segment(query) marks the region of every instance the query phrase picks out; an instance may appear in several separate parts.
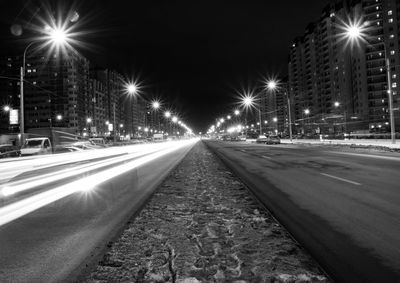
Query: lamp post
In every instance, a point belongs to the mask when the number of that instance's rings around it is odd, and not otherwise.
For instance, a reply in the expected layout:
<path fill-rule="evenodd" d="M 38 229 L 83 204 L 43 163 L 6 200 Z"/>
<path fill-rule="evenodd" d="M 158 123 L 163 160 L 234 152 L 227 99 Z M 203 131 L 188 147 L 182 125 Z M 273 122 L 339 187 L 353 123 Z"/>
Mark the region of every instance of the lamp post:
<path fill-rule="evenodd" d="M 262 133 L 261 116 L 260 104 L 259 106 L 259 103 L 257 108 L 256 106 L 255 99 L 252 95 L 248 94 L 243 97 L 242 98 L 242 102 L 241 102 L 244 107 L 247 108 L 255 107 L 257 109 L 259 116 L 259 126 L 260 136 Z"/>
<path fill-rule="evenodd" d="M 138 91 L 138 86 L 135 84 L 137 83 L 128 83 L 126 86 L 126 91 L 130 96 L 134 96 Z M 115 103 L 114 101 L 113 107 L 113 111 L 114 135 L 114 142 L 116 142 L 116 136 L 115 134 L 116 130 L 116 126 L 115 107 Z M 133 106 L 131 110 L 132 120 L 131 128 L 132 130 L 132 136 L 133 134 L 134 129 L 133 110 Z M 133 104 L 134 103 L 130 104 L 133 105 Z"/>
<path fill-rule="evenodd" d="M 308 115 L 310 114 L 310 110 L 308 109 L 306 109 L 303 111 L 304 113 L 307 117 L 306 119 L 308 119 Z M 307 122 L 306 124 L 303 118 L 303 123 L 304 125 L 303 130 L 305 135 L 306 133 L 307 132 L 305 128 L 306 128 Z"/>
<path fill-rule="evenodd" d="M 273 79 L 272 79 L 268 81 L 267 82 L 266 86 L 267 92 L 275 92 L 278 88 L 278 81 L 277 81 Z M 260 126 L 261 124 L 261 117 L 260 119 Z M 275 116 L 274 120 L 277 119 Z M 274 122 L 277 122 L 277 120 L 276 121 Z M 277 127 L 277 124 L 276 125 Z"/>
<path fill-rule="evenodd" d="M 30 47 L 39 41 L 34 41 L 29 43 L 24 50 L 23 55 L 23 60 L 22 65 L 20 69 L 20 128 L 21 144 L 23 144 L 25 127 L 24 120 L 24 79 L 25 75 L 26 57 L 27 52 Z M 45 38 L 51 43 L 55 44 L 56 46 L 60 46 L 66 43 L 68 39 L 68 34 L 63 28 L 57 27 L 51 27 L 47 26 L 45 30 L 46 36 Z"/>
<path fill-rule="evenodd" d="M 388 97 L 388 101 L 390 120 L 391 140 L 392 144 L 396 144 L 395 129 L 394 111 L 393 106 L 393 98 L 392 91 L 391 78 L 390 61 L 388 57 L 386 45 L 382 40 L 381 44 L 382 43 L 384 48 L 385 66 L 387 74 L 387 80 L 388 86 L 387 93 Z M 354 41 L 363 40 L 362 25 L 353 24 L 346 27 L 346 35 L 350 40 Z"/>
<path fill-rule="evenodd" d="M 161 107 L 161 103 L 159 101 L 155 100 L 151 103 L 152 110 L 153 109 L 155 114 L 154 115 L 154 119 L 157 120 L 158 120 L 158 130 L 160 130 L 160 119 L 158 119 L 158 114 L 157 112 L 160 107 Z"/>

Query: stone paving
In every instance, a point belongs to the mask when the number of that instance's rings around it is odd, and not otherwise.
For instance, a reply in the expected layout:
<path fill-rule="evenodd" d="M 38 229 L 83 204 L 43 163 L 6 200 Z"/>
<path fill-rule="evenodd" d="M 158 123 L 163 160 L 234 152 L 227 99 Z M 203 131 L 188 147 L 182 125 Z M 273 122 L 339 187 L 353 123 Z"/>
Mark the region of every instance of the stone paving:
<path fill-rule="evenodd" d="M 110 244 L 110 248 L 93 272 L 86 277 L 86 282 L 177 282 L 181 283 L 210 282 L 329 282 L 314 260 L 292 239 L 284 228 L 274 220 L 270 213 L 261 207 L 245 187 L 202 143 L 198 143 L 159 188 L 139 215 L 131 220 L 119 239 Z"/>

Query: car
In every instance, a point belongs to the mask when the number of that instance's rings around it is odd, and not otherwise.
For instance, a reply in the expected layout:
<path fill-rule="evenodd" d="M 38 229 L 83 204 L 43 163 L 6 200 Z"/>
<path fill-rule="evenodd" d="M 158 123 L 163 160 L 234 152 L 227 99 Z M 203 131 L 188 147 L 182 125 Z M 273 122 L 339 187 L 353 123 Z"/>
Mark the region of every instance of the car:
<path fill-rule="evenodd" d="M 269 137 L 268 135 L 266 142 L 264 143 L 269 144 L 280 144 L 281 142 L 280 138 L 278 137 L 280 136 L 274 135 L 270 135 Z"/>
<path fill-rule="evenodd" d="M 89 141 L 94 144 L 102 147 L 107 147 L 107 144 L 105 139 L 103 138 L 90 138 Z"/>
<path fill-rule="evenodd" d="M 47 154 L 51 154 L 53 150 L 51 140 L 47 137 L 40 137 L 36 138 L 28 138 L 26 139 L 24 144 L 21 148 L 21 156 L 40 155 Z"/>
<path fill-rule="evenodd" d="M 102 148 L 104 147 L 100 146 L 89 140 L 85 141 L 82 141 L 76 142 L 68 146 L 75 148 L 77 148 L 83 150 L 89 150 Z"/>
<path fill-rule="evenodd" d="M 259 135 L 257 139 L 256 138 L 256 143 L 266 143 L 267 141 L 267 137 L 264 135 Z"/>
<path fill-rule="evenodd" d="M 273 144 L 280 144 L 281 142 L 279 136 L 274 135 L 264 136 L 266 135 L 261 135 L 256 139 L 256 143 Z"/>
<path fill-rule="evenodd" d="M 19 147 L 11 145 L 12 144 L 3 144 L 1 145 L 0 146 L 0 158 L 17 157 L 19 157 L 21 154 Z"/>

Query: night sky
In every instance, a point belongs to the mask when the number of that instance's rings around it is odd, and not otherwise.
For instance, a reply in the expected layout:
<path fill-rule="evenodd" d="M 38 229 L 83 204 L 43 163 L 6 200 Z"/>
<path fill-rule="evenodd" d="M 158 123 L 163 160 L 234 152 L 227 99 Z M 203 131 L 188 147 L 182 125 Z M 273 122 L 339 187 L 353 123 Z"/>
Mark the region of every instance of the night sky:
<path fill-rule="evenodd" d="M 226 114 L 234 108 L 237 101 L 237 91 L 259 85 L 263 77 L 277 76 L 282 77 L 287 75 L 287 65 L 288 51 L 294 38 L 302 35 L 308 23 L 318 19 L 324 6 L 331 0 L 283 1 L 252 0 L 246 1 L 221 1 L 159 0 L 125 1 L 109 0 L 53 1 L 52 6 L 59 2 L 63 10 L 77 10 L 80 16 L 74 30 L 84 33 L 77 38 L 82 43 L 74 47 L 90 59 L 93 65 L 115 69 L 128 78 L 134 78 L 142 82 L 142 95 L 152 98 L 158 97 L 165 103 L 173 106 L 181 115 L 184 121 L 196 131 L 205 131 L 218 115 Z M 24 48 L 25 40 L 31 35 L 28 31 L 17 37 L 10 34 L 10 26 L 21 21 L 29 21 L 41 1 L 16 0 L 12 1 L 0 0 L 0 55 L 6 55 L 19 48 Z"/>

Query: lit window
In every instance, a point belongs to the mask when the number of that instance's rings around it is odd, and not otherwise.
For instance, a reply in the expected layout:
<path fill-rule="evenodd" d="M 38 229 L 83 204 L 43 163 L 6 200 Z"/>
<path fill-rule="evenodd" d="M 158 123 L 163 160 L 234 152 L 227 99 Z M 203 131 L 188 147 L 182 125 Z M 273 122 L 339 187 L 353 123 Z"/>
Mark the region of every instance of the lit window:
<path fill-rule="evenodd" d="M 391 18 L 389 19 L 388 20 L 389 23 L 393 23 L 393 18 Z"/>
<path fill-rule="evenodd" d="M 397 83 L 395 82 L 393 83 L 392 84 L 392 88 L 397 88 Z"/>
<path fill-rule="evenodd" d="M 31 69 L 28 69 L 27 72 L 30 73 L 32 72 Z"/>
<path fill-rule="evenodd" d="M 376 17 L 379 18 L 379 14 L 377 14 Z"/>
<path fill-rule="evenodd" d="M 378 7 L 377 5 L 376 10 L 379 10 L 379 6 Z"/>
<path fill-rule="evenodd" d="M 335 13 L 331 13 L 330 16 L 330 17 L 334 17 L 335 15 Z"/>
<path fill-rule="evenodd" d="M 392 49 L 390 52 L 391 55 L 394 55 L 395 53 L 394 49 L 393 51 Z"/>
<path fill-rule="evenodd" d="M 36 85 L 38 83 L 35 81 L 31 84 Z"/>
<path fill-rule="evenodd" d="M 392 77 L 393 78 L 395 79 L 397 76 L 396 74 L 393 74 Z"/>
<path fill-rule="evenodd" d="M 394 34 L 392 34 L 391 33 L 390 38 L 394 38 Z"/>
<path fill-rule="evenodd" d="M 388 15 L 392 15 L 392 10 L 389 10 L 388 13 Z"/>

